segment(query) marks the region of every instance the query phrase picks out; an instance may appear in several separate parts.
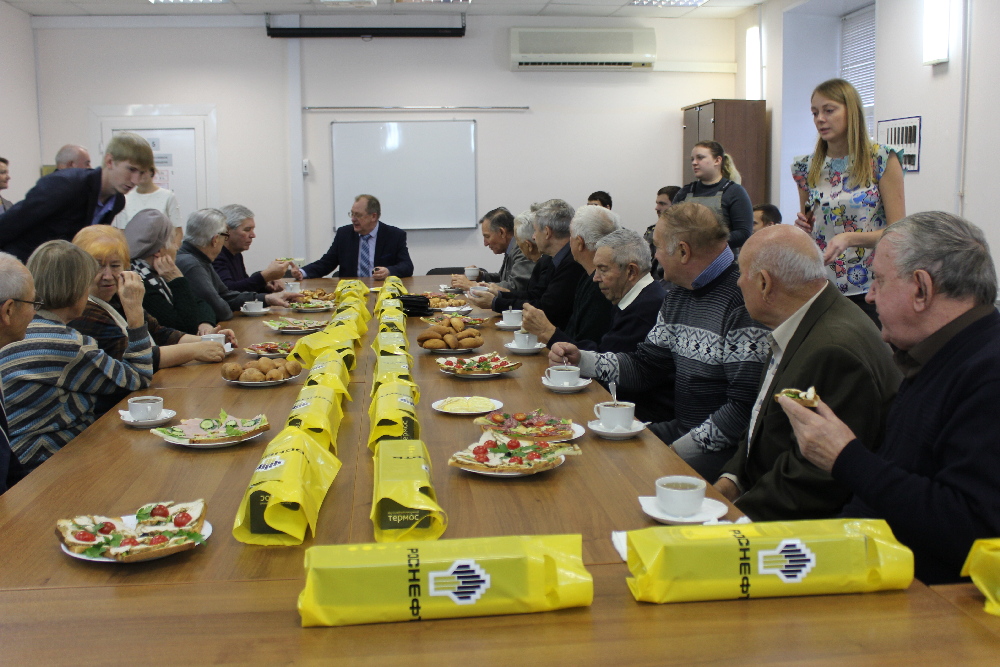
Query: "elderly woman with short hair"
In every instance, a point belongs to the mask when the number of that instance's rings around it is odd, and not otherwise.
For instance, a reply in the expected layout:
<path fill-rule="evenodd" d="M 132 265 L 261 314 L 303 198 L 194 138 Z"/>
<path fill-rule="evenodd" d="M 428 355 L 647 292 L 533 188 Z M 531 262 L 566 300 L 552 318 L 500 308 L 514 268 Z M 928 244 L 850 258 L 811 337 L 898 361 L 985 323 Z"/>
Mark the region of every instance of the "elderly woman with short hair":
<path fill-rule="evenodd" d="M 99 270 L 92 282 L 87 305 L 82 316 L 71 321 L 70 326 L 97 340 L 100 348 L 118 360 L 127 348 L 127 331 L 124 306 L 118 294 L 119 277 L 128 265 L 129 250 L 124 234 L 116 228 L 105 225 L 92 225 L 81 230 L 74 236 L 73 243 L 88 252 L 99 263 Z M 153 370 L 181 365 L 190 361 L 221 362 L 226 354 L 221 344 L 163 326 L 153 317 L 143 310 L 142 314 L 153 343 Z M 235 341 L 233 333 L 225 329 L 228 338 Z"/>
<path fill-rule="evenodd" d="M 188 278 L 195 293 L 212 307 L 218 321 L 231 320 L 234 310 L 238 310 L 248 301 L 260 300 L 269 305 L 287 307 L 289 300 L 300 300 L 302 295 L 285 292 L 269 294 L 254 292 L 238 292 L 227 287 L 211 265 L 221 252 L 230 233 L 227 226 L 225 216 L 220 210 L 208 208 L 193 212 L 187 221 L 185 237 L 177 256 L 177 265 Z"/>
<path fill-rule="evenodd" d="M 190 283 L 175 263 L 175 258 L 180 245 L 184 230 L 175 226 L 165 214 L 153 209 L 146 209 L 137 213 L 129 222 L 124 231 L 131 260 L 131 269 L 142 277 L 146 291 L 143 303 L 144 309 L 163 325 L 189 334 L 204 335 L 218 332 L 215 313 L 207 303 L 195 295 Z"/>
<path fill-rule="evenodd" d="M 118 277 L 118 289 L 124 309 L 127 329 L 127 347 L 120 361 L 102 351 L 95 340 L 68 326 L 68 322 L 80 316 L 87 304 L 90 288 L 98 269 L 97 261 L 82 249 L 66 241 L 54 240 L 40 245 L 29 258 L 27 266 L 34 279 L 37 300 L 45 304 L 29 325 L 24 340 L 12 343 L 0 350 L 0 368 L 12 450 L 29 470 L 38 466 L 85 429 L 101 415 L 95 409 L 99 398 L 122 390 L 133 391 L 147 387 L 153 375 L 152 345 L 142 313 L 143 286 L 138 276 L 125 272 Z"/>

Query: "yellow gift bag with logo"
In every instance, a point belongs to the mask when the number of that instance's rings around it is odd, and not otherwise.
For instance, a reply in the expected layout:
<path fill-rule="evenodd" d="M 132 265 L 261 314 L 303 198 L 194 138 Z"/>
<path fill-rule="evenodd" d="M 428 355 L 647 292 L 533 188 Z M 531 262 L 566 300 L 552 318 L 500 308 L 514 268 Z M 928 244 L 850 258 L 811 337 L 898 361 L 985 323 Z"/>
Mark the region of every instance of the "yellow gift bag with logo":
<path fill-rule="evenodd" d="M 961 572 L 962 577 L 971 577 L 973 582 L 986 598 L 984 609 L 987 613 L 1000 616 L 1000 538 L 975 540 Z"/>
<path fill-rule="evenodd" d="M 656 603 L 865 592 L 908 588 L 913 578 L 913 556 L 911 551 L 895 539 L 886 522 L 881 520 L 833 519 L 827 520 L 684 526 L 665 526 L 627 532 L 629 578 L 627 583 L 636 600 Z"/>
<path fill-rule="evenodd" d="M 317 516 L 326 494 L 342 464 L 336 456 L 318 443 L 309 435 L 297 428 L 286 427 L 268 445 L 254 473 L 238 510 L 233 529 L 234 538 L 247 544 L 268 545 L 301 545 L 308 527 L 315 533 Z"/>
<path fill-rule="evenodd" d="M 354 341 L 358 337 L 347 329 L 334 330 L 326 329 L 325 330 L 310 334 L 299 339 L 293 348 L 289 357 L 299 362 L 304 368 L 311 368 L 314 364 L 317 357 L 329 349 L 336 349 L 345 352 L 349 349 L 353 356 L 354 346 Z"/>
<path fill-rule="evenodd" d="M 410 386 L 412 391 L 412 397 L 415 404 L 419 403 L 420 397 L 419 389 L 412 377 L 409 365 L 409 358 L 402 356 L 391 355 L 376 357 L 375 368 L 371 393 L 372 398 L 376 395 L 381 385 L 391 382 L 397 382 Z"/>
<path fill-rule="evenodd" d="M 356 279 L 341 279 L 335 288 L 334 293 L 338 295 L 348 294 L 352 294 L 356 296 L 367 296 L 369 292 L 369 287 L 363 281 Z"/>
<path fill-rule="evenodd" d="M 380 385 L 370 405 L 369 416 L 371 425 L 368 442 L 369 448 L 373 450 L 378 442 L 384 439 L 411 440 L 419 439 L 420 435 L 419 423 L 416 417 L 413 396 L 413 388 L 409 385 L 399 382 L 391 382 Z"/>
<path fill-rule="evenodd" d="M 370 517 L 373 523 L 375 540 L 379 542 L 411 540 L 437 540 L 447 528 L 447 515 L 436 502 L 436 495 L 431 482 L 431 467 L 429 455 L 423 442 L 418 440 L 384 440 L 375 448 L 373 501 Z"/>
<path fill-rule="evenodd" d="M 349 297 L 339 302 L 334 312 L 337 314 L 345 314 L 352 313 L 356 314 L 359 319 L 364 322 L 368 322 L 372 316 L 367 307 L 366 299 L 362 299 L 353 297 Z"/>
<path fill-rule="evenodd" d="M 406 331 L 406 316 L 404 312 L 396 309 L 388 309 L 381 312 L 379 324 L 379 332 L 397 332 L 405 335 Z"/>
<path fill-rule="evenodd" d="M 380 317 L 387 310 L 394 310 L 403 311 L 403 305 L 401 300 L 397 298 L 387 298 L 381 299 L 380 297 L 376 302 L 373 312 Z"/>
<path fill-rule="evenodd" d="M 316 359 L 306 378 L 304 385 L 309 386 L 321 385 L 331 387 L 339 396 L 352 400 L 348 390 L 349 376 L 347 363 L 345 359 L 348 355 L 343 351 L 338 349 L 329 349 L 321 354 Z M 349 356 L 353 361 L 353 350 Z"/>
<path fill-rule="evenodd" d="M 314 441 L 337 454 L 337 438 L 343 414 L 340 397 L 332 387 L 320 385 L 303 386 L 292 407 L 285 425 L 298 428 L 312 436 Z"/>
<path fill-rule="evenodd" d="M 378 356 L 404 356 L 412 363 L 412 357 L 408 351 L 408 342 L 405 334 L 398 332 L 381 332 L 376 335 L 371 347 Z"/>
<path fill-rule="evenodd" d="M 303 627 L 341 625 L 540 612 L 591 605 L 593 598 L 593 579 L 582 563 L 582 540 L 580 535 L 553 535 L 457 539 L 431 542 L 315 546 L 305 550 L 306 583 L 297 601 Z M 495 639 L 517 644 L 517 638 L 498 635 Z"/>

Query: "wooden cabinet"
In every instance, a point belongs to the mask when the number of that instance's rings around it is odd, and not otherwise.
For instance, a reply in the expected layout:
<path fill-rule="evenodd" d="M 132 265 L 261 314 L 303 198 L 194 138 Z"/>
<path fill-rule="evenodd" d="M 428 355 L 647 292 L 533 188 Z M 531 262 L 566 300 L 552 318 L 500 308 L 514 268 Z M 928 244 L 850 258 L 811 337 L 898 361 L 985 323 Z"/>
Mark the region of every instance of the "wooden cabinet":
<path fill-rule="evenodd" d="M 747 191 L 753 204 L 770 203 L 767 184 L 769 169 L 765 104 L 764 100 L 713 99 L 683 108 L 683 176 L 685 184 L 694 180 L 690 162 L 690 152 L 696 143 L 705 140 L 718 142 L 731 157 L 742 177 L 742 185 Z"/>

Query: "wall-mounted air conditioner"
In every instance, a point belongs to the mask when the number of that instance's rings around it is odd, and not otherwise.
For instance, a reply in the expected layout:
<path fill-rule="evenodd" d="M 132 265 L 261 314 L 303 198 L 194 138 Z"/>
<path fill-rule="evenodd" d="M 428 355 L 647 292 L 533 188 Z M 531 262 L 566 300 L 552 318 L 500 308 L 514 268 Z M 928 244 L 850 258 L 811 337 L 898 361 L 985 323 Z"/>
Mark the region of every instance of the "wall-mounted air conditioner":
<path fill-rule="evenodd" d="M 656 57 L 655 31 L 651 28 L 617 29 L 571 29 L 511 28 L 510 33 L 510 54 L 512 71 L 603 70 L 651 71 Z"/>

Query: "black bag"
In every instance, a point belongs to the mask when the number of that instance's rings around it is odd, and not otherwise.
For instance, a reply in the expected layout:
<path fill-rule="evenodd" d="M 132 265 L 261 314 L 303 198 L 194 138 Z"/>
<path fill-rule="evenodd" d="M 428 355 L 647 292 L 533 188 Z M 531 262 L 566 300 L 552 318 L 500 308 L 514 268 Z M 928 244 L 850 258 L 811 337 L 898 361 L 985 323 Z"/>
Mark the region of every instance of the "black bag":
<path fill-rule="evenodd" d="M 428 297 L 421 295 L 401 295 L 397 297 L 402 303 L 403 309 L 407 316 L 430 316 L 434 312 L 430 309 Z"/>

